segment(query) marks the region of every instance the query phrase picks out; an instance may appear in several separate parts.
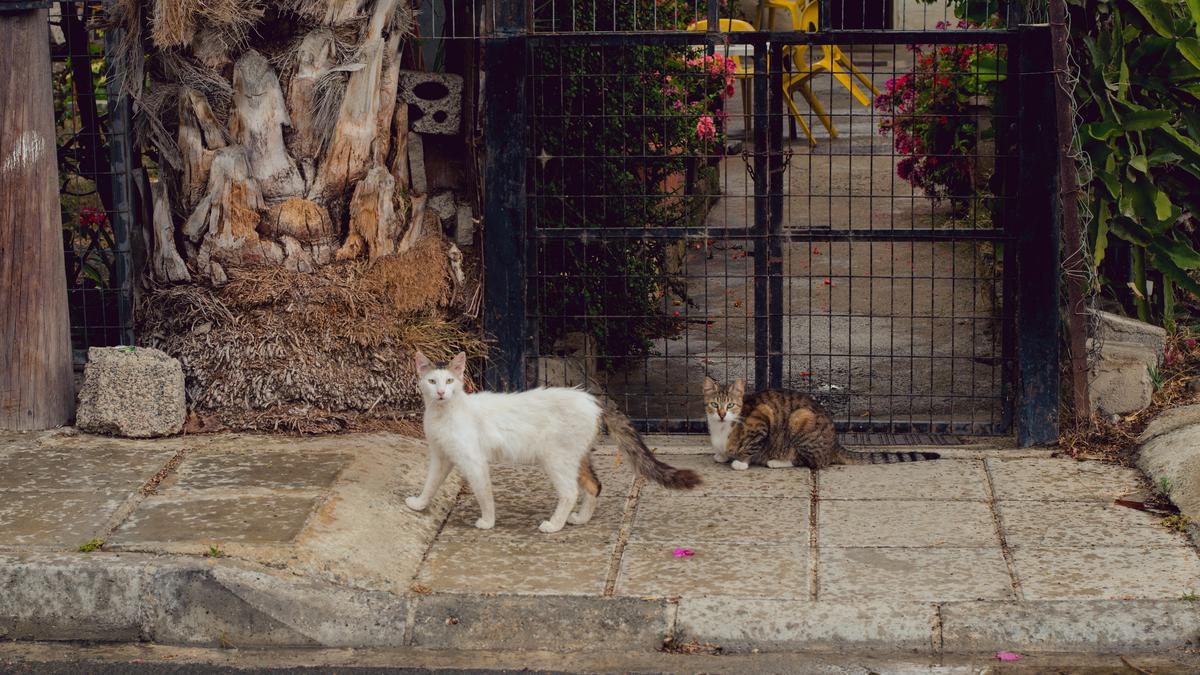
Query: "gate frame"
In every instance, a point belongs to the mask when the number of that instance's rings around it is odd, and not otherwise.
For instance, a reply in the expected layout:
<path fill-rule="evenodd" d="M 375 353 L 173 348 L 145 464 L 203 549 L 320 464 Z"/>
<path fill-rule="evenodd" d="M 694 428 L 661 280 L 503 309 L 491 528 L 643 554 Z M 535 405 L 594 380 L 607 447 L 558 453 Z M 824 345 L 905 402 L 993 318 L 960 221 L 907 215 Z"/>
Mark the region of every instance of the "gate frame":
<path fill-rule="evenodd" d="M 1015 316 L 1002 321 L 1002 352 L 1008 365 L 1002 373 L 1002 434 L 1013 424 L 1020 447 L 1051 443 L 1058 437 L 1060 324 L 1058 281 L 1061 269 L 1057 145 L 1030 140 L 1056 137 L 1054 79 L 1049 26 L 1021 24 L 1014 28 L 986 31 L 991 41 L 1009 47 L 1006 82 L 1016 109 L 1013 134 L 1017 158 L 1007 160 L 1014 183 L 998 229 L 957 231 L 913 230 L 898 234 L 892 231 L 782 233 L 784 151 L 782 125 L 783 98 L 780 94 L 782 72 L 766 72 L 767 49 L 771 50 L 774 64 L 781 62 L 783 44 L 947 44 L 980 42 L 980 30 L 823 30 L 813 33 L 788 31 L 718 32 L 718 0 L 708 0 L 709 31 L 703 33 L 674 31 L 531 33 L 530 5 L 523 0 L 494 0 L 492 33 L 483 39 L 485 168 L 484 173 L 484 331 L 494 348 L 485 370 L 485 386 L 494 391 L 519 391 L 527 387 L 525 365 L 531 334 L 526 315 L 528 296 L 526 269 L 529 242 L 527 192 L 529 120 L 525 87 L 530 45 L 549 43 L 625 44 L 651 38 L 661 43 L 685 43 L 715 46 L 737 42 L 754 46 L 754 228 L 744 232 L 755 237 L 755 383 L 782 386 L 782 240 L 975 240 L 1007 242 L 1016 250 L 1004 267 L 1004 288 L 1014 289 Z M 693 228 L 674 227 L 637 235 L 674 238 Z M 543 232 L 537 236 L 556 238 L 581 234 L 563 230 Z"/>

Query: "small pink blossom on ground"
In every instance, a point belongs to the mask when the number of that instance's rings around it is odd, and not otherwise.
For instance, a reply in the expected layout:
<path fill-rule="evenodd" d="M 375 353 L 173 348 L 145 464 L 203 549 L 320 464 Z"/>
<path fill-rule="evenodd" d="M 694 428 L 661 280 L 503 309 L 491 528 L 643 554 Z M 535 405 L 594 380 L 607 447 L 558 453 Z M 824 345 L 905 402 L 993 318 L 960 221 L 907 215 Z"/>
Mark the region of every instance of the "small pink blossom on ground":
<path fill-rule="evenodd" d="M 1001 661 L 1011 662 L 1012 661 L 1017 661 L 1023 658 L 1023 656 L 1012 652 L 1004 651 L 1000 651 L 996 653 L 996 658 Z"/>
<path fill-rule="evenodd" d="M 694 554 L 694 550 L 687 548 L 677 548 L 673 550 L 673 555 L 678 558 L 685 557 L 692 557 Z"/>

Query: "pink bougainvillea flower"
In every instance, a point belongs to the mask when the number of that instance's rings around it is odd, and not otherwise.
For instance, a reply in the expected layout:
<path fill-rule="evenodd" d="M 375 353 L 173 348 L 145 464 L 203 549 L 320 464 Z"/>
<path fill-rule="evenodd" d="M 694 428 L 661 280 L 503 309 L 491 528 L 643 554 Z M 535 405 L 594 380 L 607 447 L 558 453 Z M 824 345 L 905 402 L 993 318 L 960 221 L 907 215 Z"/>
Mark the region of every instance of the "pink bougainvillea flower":
<path fill-rule="evenodd" d="M 997 651 L 996 656 L 997 660 L 1008 662 L 1017 661 L 1023 658 L 1023 656 L 1016 653 L 1005 651 Z"/>
<path fill-rule="evenodd" d="M 701 115 L 697 122 L 696 131 L 697 137 L 703 140 L 712 140 L 715 136 L 716 130 L 713 118 L 709 115 Z"/>
<path fill-rule="evenodd" d="M 675 548 L 673 552 L 674 557 L 680 558 L 683 557 L 691 557 L 694 555 L 694 551 L 689 548 Z"/>

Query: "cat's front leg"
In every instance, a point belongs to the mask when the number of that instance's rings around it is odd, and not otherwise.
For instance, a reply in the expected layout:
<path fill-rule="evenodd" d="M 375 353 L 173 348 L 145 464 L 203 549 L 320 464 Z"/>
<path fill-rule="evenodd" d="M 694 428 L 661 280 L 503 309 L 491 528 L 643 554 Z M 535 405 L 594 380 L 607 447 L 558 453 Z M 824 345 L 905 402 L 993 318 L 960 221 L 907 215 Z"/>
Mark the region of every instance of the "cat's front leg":
<path fill-rule="evenodd" d="M 755 451 L 765 440 L 765 429 L 759 425 L 748 425 L 744 423 L 735 425 L 731 431 L 727 442 L 726 453 L 731 460 L 730 465 L 733 470 L 740 471 L 748 470 L 750 464 L 750 460 L 754 455 Z"/>
<path fill-rule="evenodd" d="M 423 490 L 419 496 L 408 497 L 405 502 L 408 507 L 416 511 L 423 511 L 428 505 L 450 472 L 452 465 L 435 446 L 431 445 L 429 449 L 429 468 Z"/>
<path fill-rule="evenodd" d="M 480 508 L 481 516 L 475 523 L 476 528 L 485 530 L 492 529 L 495 523 L 495 515 L 494 500 L 489 468 L 485 460 L 481 460 L 470 465 L 460 465 L 459 469 L 468 482 Z"/>

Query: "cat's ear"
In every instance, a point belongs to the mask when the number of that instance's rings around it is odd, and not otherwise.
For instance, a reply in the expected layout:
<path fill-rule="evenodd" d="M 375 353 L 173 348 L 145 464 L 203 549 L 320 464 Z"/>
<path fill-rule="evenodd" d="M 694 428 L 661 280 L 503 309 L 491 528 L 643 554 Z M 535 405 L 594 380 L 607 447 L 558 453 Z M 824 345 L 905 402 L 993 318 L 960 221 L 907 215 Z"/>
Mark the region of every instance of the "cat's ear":
<path fill-rule="evenodd" d="M 451 361 L 447 369 L 456 376 L 461 379 L 464 375 L 466 364 L 466 356 L 465 352 L 459 352 Z"/>
<path fill-rule="evenodd" d="M 744 379 L 738 378 L 733 383 L 731 386 L 731 392 L 734 397 L 740 398 L 744 395 L 745 387 L 745 383 Z"/>
<path fill-rule="evenodd" d="M 428 372 L 435 369 L 434 365 L 420 350 L 414 353 L 414 362 L 418 375 L 422 376 Z"/>
<path fill-rule="evenodd" d="M 718 384 L 714 379 L 708 376 L 705 376 L 703 384 L 703 394 L 706 396 L 710 396 L 716 393 L 718 389 Z"/>

